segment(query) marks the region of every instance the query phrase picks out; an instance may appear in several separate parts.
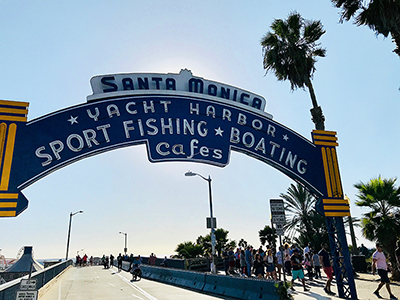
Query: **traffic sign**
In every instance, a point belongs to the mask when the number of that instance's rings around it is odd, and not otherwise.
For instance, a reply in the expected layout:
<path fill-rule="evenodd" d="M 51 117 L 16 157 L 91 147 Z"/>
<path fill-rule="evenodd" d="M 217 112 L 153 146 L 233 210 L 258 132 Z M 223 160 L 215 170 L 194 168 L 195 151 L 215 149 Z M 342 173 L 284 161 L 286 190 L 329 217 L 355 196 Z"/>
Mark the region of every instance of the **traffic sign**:
<path fill-rule="evenodd" d="M 210 229 L 213 228 L 217 228 L 216 218 L 214 217 L 213 216 L 213 221 L 212 223 L 214 224 L 211 224 L 211 219 L 212 218 L 208 217 L 206 219 L 206 228 Z M 214 226 L 211 226 L 212 225 Z"/>
<path fill-rule="evenodd" d="M 23 290 L 25 291 L 20 290 L 18 292 L 17 290 L 16 300 L 37 300 L 38 295 L 38 291 L 36 290 Z"/>
<path fill-rule="evenodd" d="M 21 279 L 20 284 L 20 289 L 23 290 L 36 290 L 36 279 Z"/>
<path fill-rule="evenodd" d="M 270 204 L 271 214 L 273 215 L 277 215 L 284 214 L 285 210 L 284 207 L 284 203 L 282 199 L 270 199 Z"/>
<path fill-rule="evenodd" d="M 276 224 L 275 231 L 278 236 L 283 236 L 284 234 L 284 229 L 283 224 Z"/>
<path fill-rule="evenodd" d="M 272 215 L 272 223 L 276 223 L 274 224 L 280 223 L 284 224 L 286 221 L 285 215 L 283 214 L 279 214 L 281 215 Z"/>

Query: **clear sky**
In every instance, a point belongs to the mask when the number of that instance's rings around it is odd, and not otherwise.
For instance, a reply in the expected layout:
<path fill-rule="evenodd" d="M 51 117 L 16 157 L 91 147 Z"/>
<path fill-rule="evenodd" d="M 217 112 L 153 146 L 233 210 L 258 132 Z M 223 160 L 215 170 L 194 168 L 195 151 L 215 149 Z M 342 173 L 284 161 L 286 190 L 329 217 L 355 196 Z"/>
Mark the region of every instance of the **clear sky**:
<path fill-rule="evenodd" d="M 327 0 L 245 1 L 138 1 L 19 1 L 1 0 L 0 8 L 0 99 L 30 102 L 28 120 L 74 105 L 86 102 L 86 97 L 92 93 L 89 81 L 95 75 L 119 73 L 177 73 L 187 67 L 193 75 L 239 87 L 264 96 L 267 100 L 266 110 L 276 120 L 311 140 L 311 132 L 314 128 L 310 115 L 311 101 L 307 91 L 299 90 L 290 92 L 290 82 L 278 82 L 273 74 L 265 75 L 262 65 L 261 39 L 275 18 L 286 18 L 290 12 L 296 10 L 306 19 L 321 20 L 327 32 L 320 41 L 327 50 L 327 57 L 319 59 L 313 82 L 317 98 L 326 118 L 326 129 L 336 131 L 339 139 L 338 155 L 344 191 L 350 198 L 352 215 L 359 217 L 366 211 L 355 206 L 356 190 L 352 185 L 381 175 L 387 178 L 397 177 L 399 168 L 400 59 L 391 51 L 395 48 L 390 38 L 377 37 L 367 27 L 357 27 L 350 22 L 339 24 L 339 11 Z M 14 257 L 22 246 L 33 245 L 36 258 L 60 258 L 65 256 L 69 214 L 79 210 L 85 212 L 73 217 L 70 252 L 72 258 L 79 250 L 93 256 L 122 252 L 125 238 L 119 231 L 128 232 L 128 251 L 146 256 L 153 252 L 159 256 L 173 254 L 177 244 L 184 241 L 195 241 L 199 235 L 206 235 L 205 217 L 209 215 L 207 182 L 198 177 L 185 177 L 184 173 L 190 170 L 212 178 L 214 212 L 219 226 L 229 231 L 229 238 L 237 241 L 243 238 L 254 246 L 259 246 L 258 231 L 270 223 L 269 200 L 286 191 L 292 181 L 273 167 L 242 154 L 233 151 L 230 164 L 224 168 L 192 163 L 149 163 L 144 146 L 134 146 L 101 154 L 75 163 L 47 176 L 23 191 L 30 202 L 27 210 L 17 217 L 0 219 L 0 247 L 5 257 Z M 372 247 L 372 243 L 363 239 L 357 229 L 358 241 Z"/>

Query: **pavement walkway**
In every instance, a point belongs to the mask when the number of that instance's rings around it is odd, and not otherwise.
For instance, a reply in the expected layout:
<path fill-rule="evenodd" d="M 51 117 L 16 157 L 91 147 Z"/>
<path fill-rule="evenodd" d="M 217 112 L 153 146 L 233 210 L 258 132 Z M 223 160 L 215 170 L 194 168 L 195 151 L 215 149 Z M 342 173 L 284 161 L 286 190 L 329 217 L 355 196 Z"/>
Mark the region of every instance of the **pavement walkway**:
<path fill-rule="evenodd" d="M 309 292 L 303 292 L 302 284 L 298 281 L 295 281 L 294 287 L 296 291 L 292 294 L 295 300 L 309 300 L 316 299 L 320 300 L 337 299 L 342 299 L 337 296 L 336 282 L 334 280 L 332 286 L 332 291 L 336 293 L 336 296 L 331 296 L 326 294 L 323 289 L 325 285 L 326 281 L 326 276 L 321 279 L 314 280 L 312 281 L 306 280 L 306 285 L 311 288 Z M 358 273 L 355 279 L 357 293 L 358 299 L 363 300 L 376 300 L 379 298 L 373 294 L 379 284 L 379 276 L 366 273 Z M 400 282 L 391 282 L 391 289 L 393 294 L 400 299 Z M 384 285 L 380 291 L 381 299 L 389 299 L 389 295 Z M 290 275 L 287 280 L 291 280 Z"/>
<path fill-rule="evenodd" d="M 39 300 L 124 300 L 122 299 L 142 300 L 235 300 L 231 298 L 215 295 L 210 295 L 203 293 L 153 281 L 144 279 L 137 281 L 131 281 L 132 275 L 124 271 L 118 272 L 115 267 L 110 269 L 105 269 L 101 266 L 94 266 L 92 267 L 70 267 L 60 276 L 52 280 L 50 285 L 46 286 L 39 290 Z"/>

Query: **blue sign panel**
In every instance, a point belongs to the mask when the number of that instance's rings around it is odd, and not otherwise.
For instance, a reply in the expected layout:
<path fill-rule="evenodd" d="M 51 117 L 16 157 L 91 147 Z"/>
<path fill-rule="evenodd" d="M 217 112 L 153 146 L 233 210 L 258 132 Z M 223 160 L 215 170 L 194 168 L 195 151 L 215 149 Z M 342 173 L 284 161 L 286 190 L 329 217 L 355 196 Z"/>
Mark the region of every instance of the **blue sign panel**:
<path fill-rule="evenodd" d="M 335 132 L 317 131 L 312 132 L 313 142 L 273 120 L 271 115 L 261 109 L 265 104 L 265 98 L 241 89 L 192 76 L 189 71 L 184 70 L 179 74 L 122 74 L 98 76 L 92 78 L 93 95 L 89 96 L 86 103 L 60 110 L 27 122 L 28 102 L 0 101 L 0 217 L 15 216 L 27 208 L 28 202 L 21 191 L 43 177 L 67 165 L 87 157 L 118 148 L 145 143 L 150 162 L 183 161 L 205 163 L 221 167 L 229 163 L 231 151 L 239 151 L 271 165 L 296 181 L 304 185 L 320 199 L 320 211 L 327 216 L 348 215 L 348 204 L 343 198 L 335 148 L 337 146 Z"/>
<path fill-rule="evenodd" d="M 223 167 L 229 163 L 231 150 L 239 151 L 254 157 L 271 165 L 292 178 L 304 184 L 318 195 L 324 195 L 325 183 L 324 178 L 320 176 L 323 166 L 319 149 L 310 141 L 271 119 L 270 115 L 247 106 L 220 100 L 206 99 L 192 95 L 127 95 L 94 101 L 61 110 L 31 121 L 24 126 L 18 126 L 9 181 L 9 191 L 18 192 L 43 177 L 60 168 L 86 157 L 117 148 L 146 143 L 149 161 L 154 162 L 179 161 L 201 162 Z"/>

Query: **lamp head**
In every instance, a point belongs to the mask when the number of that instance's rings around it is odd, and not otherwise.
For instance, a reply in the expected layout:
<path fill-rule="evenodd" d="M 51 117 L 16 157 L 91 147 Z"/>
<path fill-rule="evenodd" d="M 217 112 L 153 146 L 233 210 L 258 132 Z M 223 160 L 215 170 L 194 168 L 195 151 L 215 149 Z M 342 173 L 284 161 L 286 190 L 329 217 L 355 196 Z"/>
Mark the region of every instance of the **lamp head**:
<path fill-rule="evenodd" d="M 196 176 L 197 174 L 191 171 L 189 171 L 185 173 L 185 176 Z"/>

